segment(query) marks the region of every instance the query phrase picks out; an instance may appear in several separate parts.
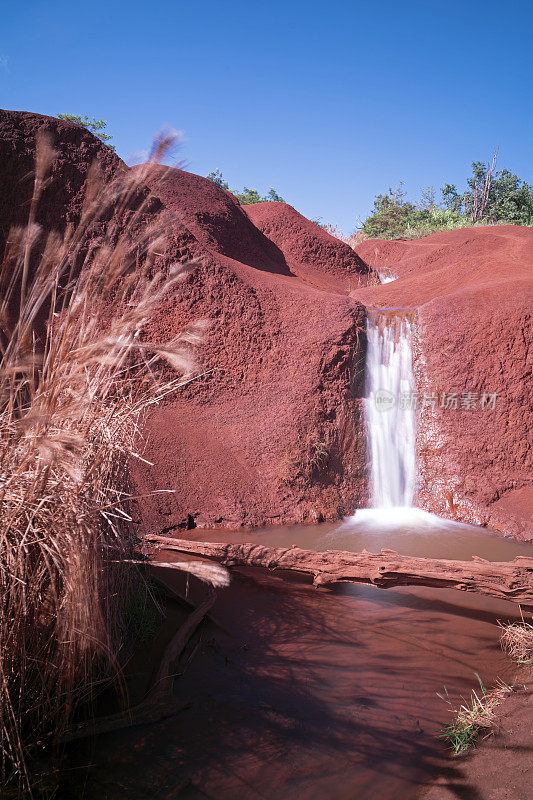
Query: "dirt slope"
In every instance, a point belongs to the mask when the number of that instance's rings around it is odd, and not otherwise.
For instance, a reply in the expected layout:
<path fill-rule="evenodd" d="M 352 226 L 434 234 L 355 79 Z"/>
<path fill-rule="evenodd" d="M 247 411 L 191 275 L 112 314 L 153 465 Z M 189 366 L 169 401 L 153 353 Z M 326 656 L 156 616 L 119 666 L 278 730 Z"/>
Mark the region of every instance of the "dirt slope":
<path fill-rule="evenodd" d="M 135 467 L 138 490 L 145 494 L 157 488 L 174 488 L 176 495 L 156 496 L 146 501 L 143 513 L 152 531 L 186 524 L 231 526 L 335 518 L 365 502 L 364 446 L 360 426 L 360 399 L 363 391 L 363 370 L 356 356 L 364 323 L 364 309 L 325 274 L 322 289 L 296 275 L 285 251 L 256 228 L 232 196 L 210 181 L 180 170 L 161 171 L 152 188 L 166 208 L 170 209 L 196 244 L 191 250 L 198 262 L 181 292 L 162 309 L 151 330 L 153 336 L 171 335 L 177 322 L 195 317 L 210 319 L 210 328 L 203 351 L 204 369 L 213 371 L 193 384 L 180 400 L 171 402 L 147 419 L 148 458 L 156 468 Z M 341 242 L 332 241 L 329 246 L 366 280 L 369 269 Z M 311 248 L 323 232 L 314 225 L 306 235 Z M 294 210 L 281 204 L 280 213 L 300 217 Z"/>
<path fill-rule="evenodd" d="M 427 395 L 427 406 L 421 409 L 419 432 L 419 505 L 445 516 L 480 522 L 520 538 L 533 538 L 533 382 L 532 377 L 533 229 L 515 226 L 493 226 L 441 233 L 413 241 L 366 241 L 356 248 L 359 255 L 375 267 L 398 276 L 398 280 L 383 285 L 352 293 L 367 305 L 386 307 L 396 306 L 418 308 L 417 372 L 420 392 Z M 442 408 L 442 395 L 456 392 L 459 409 Z M 494 408 L 482 406 L 482 394 L 497 395 Z M 473 392 L 472 408 L 461 408 L 462 394 Z"/>
<path fill-rule="evenodd" d="M 254 224 L 279 247 L 292 271 L 307 282 L 330 291 L 333 286 L 339 291 L 347 293 L 357 287 L 365 286 L 371 271 L 365 262 L 348 245 L 329 234 L 315 223 L 307 219 L 288 204 L 277 202 L 264 202 L 243 207 L 247 214 Z"/>
<path fill-rule="evenodd" d="M 156 313 L 147 335 L 160 340 L 170 339 L 191 319 L 209 319 L 210 326 L 202 352 L 205 375 L 160 407 L 144 421 L 145 457 L 153 466 L 137 463 L 132 466 L 133 491 L 145 497 L 138 510 L 138 522 L 153 532 L 188 524 L 225 525 L 308 520 L 339 516 L 363 503 L 366 490 L 359 408 L 363 373 L 357 355 L 364 323 L 364 309 L 338 281 L 343 269 L 366 282 L 369 268 L 343 243 L 331 238 L 284 204 L 277 206 L 286 223 L 297 219 L 300 245 L 309 253 L 327 252 L 327 260 L 317 258 L 316 273 L 325 272 L 320 286 L 295 274 L 288 253 L 254 224 L 232 195 L 205 179 L 177 169 L 160 169 L 151 174 L 150 187 L 139 190 L 142 198 L 149 196 L 143 225 L 163 218 L 168 239 L 157 265 L 165 270 L 177 261 L 194 261 L 189 277 Z M 78 222 L 87 172 L 95 158 L 106 181 L 128 174 L 126 165 L 88 132 L 72 124 L 34 114 L 4 111 L 0 112 L 0 232 L 4 238 L 12 224 L 25 224 L 31 193 L 36 134 L 41 128 L 49 132 L 58 154 L 37 220 L 46 231 Z M 329 259 L 336 264 L 334 277 L 328 271 Z M 156 489 L 171 489 L 172 493 L 152 494 Z"/>

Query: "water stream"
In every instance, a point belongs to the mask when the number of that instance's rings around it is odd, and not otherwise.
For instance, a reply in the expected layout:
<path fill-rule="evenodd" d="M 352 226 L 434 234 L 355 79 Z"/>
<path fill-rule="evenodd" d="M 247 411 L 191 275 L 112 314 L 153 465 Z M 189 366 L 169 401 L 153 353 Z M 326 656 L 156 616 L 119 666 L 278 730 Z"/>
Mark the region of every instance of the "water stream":
<path fill-rule="evenodd" d="M 416 388 L 412 351 L 414 323 L 406 309 L 367 310 L 367 349 L 365 375 L 365 422 L 369 460 L 371 507 L 357 511 L 342 524 L 351 531 L 374 529 L 377 533 L 387 529 L 401 530 L 414 527 L 448 530 L 455 525 L 461 527 L 460 523 L 449 522 L 414 506 L 416 490 Z"/>
<path fill-rule="evenodd" d="M 404 508 L 413 506 L 416 477 L 415 411 L 414 407 L 415 385 L 412 358 L 412 322 L 402 314 L 392 316 L 377 312 L 369 312 L 367 323 L 366 392 L 365 410 L 370 450 L 372 506 L 379 509 Z"/>
<path fill-rule="evenodd" d="M 415 800 L 444 764 L 444 749 L 437 733 L 450 719 L 449 709 L 437 695 L 445 686 L 454 705 L 477 687 L 476 671 L 487 686 L 497 678 L 513 680 L 512 668 L 499 648 L 497 620 L 519 620 L 518 608 L 494 599 L 455 591 L 412 587 L 383 590 L 370 586 L 340 585 L 328 591 L 314 589 L 306 578 L 248 568 L 233 570 L 232 586 L 220 593 L 211 617 L 180 661 L 175 694 L 182 710 L 159 723 L 100 736 L 90 748 L 70 757 L 72 768 L 92 763 L 85 798 L 115 800 L 184 799 L 301 800 Z M 377 532 L 362 525 L 355 531 L 326 523 L 317 526 L 281 527 L 248 531 L 189 531 L 190 538 L 301 547 L 319 550 L 331 548 L 357 551 L 387 547 L 415 555 L 467 559 L 474 553 L 496 561 L 531 553 L 531 548 L 472 527 L 434 529 L 408 528 Z M 165 629 L 154 643 L 148 644 L 130 669 L 136 680 L 150 678 L 164 646 L 184 618 L 167 605 Z M 184 592 L 185 582 L 176 571 L 159 568 L 154 573 Z M 206 591 L 192 579 L 188 588 L 190 600 L 196 604 Z M 183 560 L 182 554 L 166 551 L 165 561 Z"/>
<path fill-rule="evenodd" d="M 220 593 L 211 616 L 181 660 L 175 688 L 182 710 L 157 724 L 107 735 L 72 756 L 75 770 L 93 764 L 86 781 L 86 797 L 133 800 L 213 797 L 219 800 L 278 800 L 282 798 L 304 800 L 415 800 L 445 764 L 438 732 L 450 719 L 449 710 L 437 694 L 445 689 L 456 706 L 477 685 L 476 672 L 488 686 L 498 677 L 512 679 L 512 666 L 499 649 L 497 620 L 519 620 L 519 610 L 511 604 L 451 590 L 410 587 L 383 590 L 371 586 L 339 585 L 326 592 L 314 589 L 307 578 L 250 568 L 233 570 L 232 586 Z M 404 312 L 369 312 L 365 403 L 373 504 L 342 523 L 232 531 L 190 530 L 188 538 L 232 542 L 252 541 L 272 546 L 359 551 L 385 547 L 418 557 L 469 559 L 473 554 L 497 561 L 531 554 L 531 546 L 492 536 L 482 529 L 437 518 L 414 507 L 416 482 L 416 419 L 411 397 L 415 388 L 411 349 L 412 323 Z M 144 687 L 168 639 L 183 621 L 183 609 L 166 607 L 167 620 L 157 639 L 143 650 L 130 668 L 132 684 Z M 173 570 L 156 568 L 153 573 L 197 604 L 205 594 L 205 587 Z M 183 555 L 168 551 L 165 561 L 183 560 Z"/>
<path fill-rule="evenodd" d="M 397 279 L 397 276 L 393 274 L 388 274 L 381 270 L 378 270 L 377 273 L 380 280 L 381 284 L 384 284 L 389 283 Z"/>

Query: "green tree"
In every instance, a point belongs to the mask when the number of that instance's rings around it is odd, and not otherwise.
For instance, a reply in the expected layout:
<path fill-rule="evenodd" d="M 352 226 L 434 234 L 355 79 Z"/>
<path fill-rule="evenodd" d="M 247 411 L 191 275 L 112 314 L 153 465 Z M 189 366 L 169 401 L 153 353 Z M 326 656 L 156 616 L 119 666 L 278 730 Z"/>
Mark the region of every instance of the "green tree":
<path fill-rule="evenodd" d="M 410 220 L 416 211 L 416 207 L 412 203 L 405 201 L 405 189 L 402 181 L 396 190 L 389 188 L 388 194 L 380 194 L 375 197 L 373 211 L 365 221 L 362 228 L 364 233 L 370 238 L 394 238 L 402 236 Z"/>
<path fill-rule="evenodd" d="M 511 224 L 528 225 L 533 224 L 533 187 L 508 170 L 504 169 L 493 173 L 482 218 L 491 222 L 507 222 Z M 471 207 L 476 186 L 483 185 L 486 180 L 489 165 L 476 160 L 472 165 L 472 175 L 467 181 L 468 188 L 464 194 L 463 201 L 466 208 Z"/>
<path fill-rule="evenodd" d="M 223 176 L 220 170 L 218 169 L 213 172 L 209 173 L 206 177 L 210 180 L 224 189 L 230 191 L 228 182 L 224 180 Z"/>
<path fill-rule="evenodd" d="M 245 205 L 266 202 L 285 202 L 283 198 L 271 187 L 265 196 L 261 196 L 257 190 L 245 186 L 242 190 L 234 189 L 230 189 L 228 182 L 224 178 L 220 170 L 217 169 L 213 172 L 209 173 L 206 177 L 224 189 L 230 191 L 237 199 L 241 205 Z"/>
<path fill-rule="evenodd" d="M 491 162 L 476 161 L 472 163 L 472 174 L 467 180 L 467 189 L 461 193 L 454 184 L 447 183 L 441 188 L 442 202 L 437 204 L 434 190 L 430 187 L 422 191 L 421 199 L 417 204 L 407 201 L 402 182 L 396 190 L 389 189 L 388 193 L 376 195 L 371 213 L 362 225 L 362 230 L 369 238 L 383 238 L 387 239 L 424 236 L 434 232 L 466 227 L 476 224 L 503 223 L 526 225 L 533 225 L 533 187 L 508 170 L 495 171 L 497 149 Z"/>
<path fill-rule="evenodd" d="M 271 202 L 285 202 L 285 201 L 271 186 L 267 194 L 263 199 L 264 201 Z"/>
<path fill-rule="evenodd" d="M 241 205 L 256 204 L 264 201 L 264 200 L 256 189 L 251 189 L 246 187 L 241 191 L 235 190 L 233 193 Z"/>
<path fill-rule="evenodd" d="M 505 168 L 498 174 L 497 178 L 492 184 L 488 207 L 491 218 L 497 221 L 507 221 L 514 224 L 533 225 L 533 187 Z"/>
<path fill-rule="evenodd" d="M 444 206 L 451 211 L 459 213 L 463 210 L 463 196 L 459 194 L 455 185 L 447 183 L 441 190 Z"/>
<path fill-rule="evenodd" d="M 57 117 L 62 120 L 69 121 L 86 128 L 96 136 L 111 150 L 115 153 L 115 147 L 110 142 L 113 137 L 106 132 L 107 122 L 103 120 L 96 120 L 94 117 L 91 121 L 87 116 L 83 116 L 71 114 L 58 114 Z"/>

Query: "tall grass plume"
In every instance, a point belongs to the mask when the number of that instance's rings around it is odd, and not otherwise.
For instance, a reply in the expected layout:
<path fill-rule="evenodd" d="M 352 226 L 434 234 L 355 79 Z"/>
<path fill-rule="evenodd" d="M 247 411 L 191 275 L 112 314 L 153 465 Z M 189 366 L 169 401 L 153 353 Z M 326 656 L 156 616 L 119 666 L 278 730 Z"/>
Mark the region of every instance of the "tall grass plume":
<path fill-rule="evenodd" d="M 87 700 L 96 681 L 104 681 L 116 670 L 123 640 L 124 606 L 133 567 L 134 538 L 127 507 L 127 462 L 135 453 L 140 416 L 143 411 L 194 373 L 194 348 L 202 336 L 203 324 L 193 324 L 167 343 L 147 343 L 141 333 L 162 299 L 188 272 L 184 265 L 165 266 L 164 221 L 153 212 L 153 198 L 144 187 L 145 171 L 119 171 L 112 184 L 104 184 L 96 162 L 88 173 L 83 207 L 77 224 L 66 227 L 63 233 L 42 231 L 36 223 L 36 214 L 55 156 L 51 141 L 42 135 L 37 140 L 35 179 L 27 226 L 10 231 L 0 272 L 0 682 L 0 755 L 3 781 L 29 787 L 28 759 L 37 746 L 62 737 L 81 701 Z M 157 141 L 148 171 L 160 158 L 172 139 Z"/>

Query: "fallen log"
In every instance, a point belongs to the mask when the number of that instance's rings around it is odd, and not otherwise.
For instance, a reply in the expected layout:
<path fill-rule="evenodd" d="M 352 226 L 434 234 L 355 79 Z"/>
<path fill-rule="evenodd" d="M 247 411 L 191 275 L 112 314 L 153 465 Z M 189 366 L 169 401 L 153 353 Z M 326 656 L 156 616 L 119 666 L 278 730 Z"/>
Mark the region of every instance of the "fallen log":
<path fill-rule="evenodd" d="M 353 582 L 373 585 L 382 588 L 401 586 L 421 586 L 439 588 L 450 588 L 487 595 L 528 607 L 533 607 L 533 558 L 520 556 L 509 562 L 490 562 L 475 555 L 471 561 L 461 561 L 404 556 L 392 550 L 383 549 L 377 555 L 364 550 L 360 553 L 333 550 L 309 551 L 294 546 L 289 548 L 274 548 L 252 543 L 235 544 L 191 541 L 151 534 L 145 536 L 147 541 L 157 543 L 168 549 L 212 559 L 227 567 L 254 566 L 274 570 L 288 570 L 312 575 L 314 586 L 325 586 L 338 582 Z"/>
<path fill-rule="evenodd" d="M 165 649 L 157 674 L 149 691 L 142 701 L 135 706 L 108 716 L 80 724 L 65 734 L 61 740 L 65 743 L 122 729 L 143 725 L 152 724 L 177 714 L 187 706 L 187 702 L 173 698 L 172 691 L 176 667 L 180 656 L 198 627 L 216 601 L 216 592 L 211 586 L 202 602 L 191 612 L 183 624 L 176 632 Z"/>

